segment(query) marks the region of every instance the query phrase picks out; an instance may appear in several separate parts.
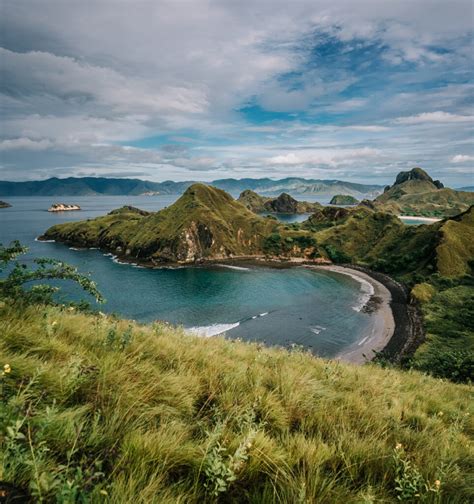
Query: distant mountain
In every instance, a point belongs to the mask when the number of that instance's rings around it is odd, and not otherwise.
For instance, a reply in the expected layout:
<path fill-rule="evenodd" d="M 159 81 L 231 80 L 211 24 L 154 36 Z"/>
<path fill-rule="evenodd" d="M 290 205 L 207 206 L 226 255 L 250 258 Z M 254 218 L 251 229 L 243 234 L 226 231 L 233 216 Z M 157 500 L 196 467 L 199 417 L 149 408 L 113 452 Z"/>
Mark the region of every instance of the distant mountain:
<path fill-rule="evenodd" d="M 15 182 L 0 181 L 0 195 L 17 196 L 77 196 L 100 195 L 130 195 L 153 194 L 182 194 L 194 181 L 175 182 L 171 181 L 159 182 L 154 182 L 137 179 L 82 177 L 78 178 L 72 177 L 61 179 L 55 177 L 41 181 Z M 373 198 L 382 192 L 383 187 L 378 185 L 369 185 L 333 180 L 318 180 L 299 178 L 287 178 L 279 180 L 274 180 L 267 178 L 257 179 L 248 178 L 244 179 L 222 179 L 213 181 L 208 184 L 236 195 L 246 189 L 250 189 L 264 195 L 275 195 L 285 192 L 296 194 L 331 196 L 342 193 L 358 197 Z"/>
<path fill-rule="evenodd" d="M 474 203 L 474 194 L 470 192 L 458 191 L 444 187 L 440 181 L 434 180 L 421 168 L 417 167 L 409 171 L 399 173 L 393 185 L 385 188 L 384 193 L 378 196 L 374 202 L 375 208 L 397 214 L 407 215 L 434 216 L 440 217 L 453 216 L 465 211 Z"/>
<path fill-rule="evenodd" d="M 463 186 L 465 187 L 461 187 L 457 189 L 458 191 L 473 192 L 474 192 L 474 186 Z"/>

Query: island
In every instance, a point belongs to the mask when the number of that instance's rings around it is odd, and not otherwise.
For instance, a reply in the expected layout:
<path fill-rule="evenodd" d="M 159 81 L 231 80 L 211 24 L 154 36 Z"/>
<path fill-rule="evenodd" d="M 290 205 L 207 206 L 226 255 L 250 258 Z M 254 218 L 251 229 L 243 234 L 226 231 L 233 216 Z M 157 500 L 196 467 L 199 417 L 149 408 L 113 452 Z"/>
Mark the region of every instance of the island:
<path fill-rule="evenodd" d="M 7 208 L 11 207 L 11 204 L 8 203 L 3 201 L 0 201 L 0 208 Z"/>
<path fill-rule="evenodd" d="M 78 205 L 72 204 L 58 203 L 54 203 L 48 210 L 48 212 L 53 212 L 74 211 L 78 211 L 82 208 Z"/>
<path fill-rule="evenodd" d="M 453 216 L 465 211 L 474 204 L 474 193 L 466 191 L 457 191 L 446 187 L 438 180 L 434 180 L 422 168 L 416 167 L 409 171 L 399 173 L 393 185 L 386 187 L 383 194 L 379 195 L 373 202 L 374 206 L 383 211 L 400 215 L 427 217 L 444 217 Z"/>
<path fill-rule="evenodd" d="M 321 204 L 317 203 L 312 203 L 304 201 L 298 201 L 287 193 L 282 193 L 277 197 L 274 198 L 261 196 L 252 190 L 247 189 L 240 194 L 238 201 L 248 208 L 248 209 L 257 214 L 268 213 L 299 214 L 310 213 L 321 207 Z"/>
<path fill-rule="evenodd" d="M 355 205 L 359 203 L 359 200 L 358 200 L 354 197 L 350 195 L 337 195 L 333 196 L 329 204 L 332 205 L 339 205 L 344 206 Z"/>

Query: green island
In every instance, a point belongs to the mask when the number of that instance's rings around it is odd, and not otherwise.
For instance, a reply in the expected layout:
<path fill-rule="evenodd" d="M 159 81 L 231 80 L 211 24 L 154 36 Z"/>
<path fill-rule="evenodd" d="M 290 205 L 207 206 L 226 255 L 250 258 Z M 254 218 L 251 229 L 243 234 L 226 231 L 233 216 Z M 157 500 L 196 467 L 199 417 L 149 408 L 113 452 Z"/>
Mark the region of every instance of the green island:
<path fill-rule="evenodd" d="M 289 214 L 310 213 L 321 207 L 321 204 L 302 201 L 298 201 L 290 195 L 286 193 L 281 193 L 277 198 L 266 197 L 262 196 L 251 190 L 245 190 L 239 196 L 238 201 L 255 213 L 262 213 L 266 212 L 273 213 L 285 213 Z"/>
<path fill-rule="evenodd" d="M 333 196 L 329 204 L 332 205 L 355 205 L 359 203 L 359 200 L 358 200 L 354 197 L 350 195 L 337 195 Z"/>
<path fill-rule="evenodd" d="M 474 206 L 430 225 L 406 226 L 394 213 L 382 210 L 380 202 L 345 208 L 319 205 L 303 223 L 286 225 L 270 217 L 260 217 L 222 190 L 195 183 L 170 207 L 154 213 L 127 206 L 98 218 L 52 226 L 41 238 L 79 247 L 95 247 L 152 268 L 170 264 L 196 265 L 219 261 L 246 261 L 287 266 L 329 264 L 362 270 L 385 284 L 402 298 L 391 306 L 398 326 L 386 348 L 362 366 L 317 357 L 302 349 L 287 350 L 222 338 L 198 338 L 165 323 L 141 324 L 86 309 L 83 305 L 54 303 L 54 288 L 40 285 L 28 291 L 22 284 L 51 278 L 73 280 L 100 299 L 95 283 L 61 263 L 41 261 L 33 272 L 19 263 L 8 271 L 7 264 L 23 251 L 20 246 L 1 249 L 1 259 L 9 275 L 0 281 L 1 381 L 1 480 L 6 481 L 9 495 L 35 502 L 236 502 L 437 502 L 465 503 L 473 499 L 471 431 L 474 330 Z M 399 325 L 403 316 L 410 319 L 407 326 Z"/>

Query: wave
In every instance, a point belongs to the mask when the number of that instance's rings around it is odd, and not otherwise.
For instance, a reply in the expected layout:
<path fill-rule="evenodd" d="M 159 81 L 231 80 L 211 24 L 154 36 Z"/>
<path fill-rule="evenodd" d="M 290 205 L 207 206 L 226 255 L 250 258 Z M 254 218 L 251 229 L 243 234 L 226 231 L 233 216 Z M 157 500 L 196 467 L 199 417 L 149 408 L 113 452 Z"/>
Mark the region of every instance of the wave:
<path fill-rule="evenodd" d="M 50 243 L 54 243 L 57 241 L 53 239 L 49 240 L 39 240 L 39 237 L 37 237 L 33 240 L 37 242 Z"/>
<path fill-rule="evenodd" d="M 188 328 L 185 330 L 192 334 L 203 337 L 210 337 L 220 335 L 237 327 L 246 322 L 260 318 L 265 316 L 269 314 L 269 312 L 263 312 L 263 313 L 249 317 L 243 319 L 237 322 L 233 323 L 219 323 L 213 324 L 206 326 L 196 326 Z"/>
<path fill-rule="evenodd" d="M 232 324 L 214 324 L 207 326 L 199 326 L 191 327 L 187 329 L 188 332 L 197 336 L 206 337 L 210 337 L 220 335 L 240 325 L 240 321 Z"/>
<path fill-rule="evenodd" d="M 365 307 L 371 298 L 374 294 L 375 290 L 373 285 L 368 281 L 359 277 L 355 278 L 360 282 L 361 286 L 360 290 L 361 292 L 358 298 L 358 303 L 352 307 L 353 310 L 359 312 Z"/>
<path fill-rule="evenodd" d="M 238 266 L 223 264 L 216 264 L 216 266 L 224 268 L 236 270 L 241 271 L 249 271 L 252 269 L 245 267 Z"/>
<path fill-rule="evenodd" d="M 321 333 L 321 331 L 328 329 L 322 326 L 316 325 L 317 326 L 312 326 L 310 327 L 310 331 L 317 335 Z"/>

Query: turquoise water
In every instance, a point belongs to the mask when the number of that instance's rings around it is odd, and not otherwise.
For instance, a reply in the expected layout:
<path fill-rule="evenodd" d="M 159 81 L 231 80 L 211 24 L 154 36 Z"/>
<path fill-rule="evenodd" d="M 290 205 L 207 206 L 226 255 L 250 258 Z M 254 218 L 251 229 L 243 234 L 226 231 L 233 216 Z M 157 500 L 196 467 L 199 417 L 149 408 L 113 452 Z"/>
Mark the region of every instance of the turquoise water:
<path fill-rule="evenodd" d="M 77 266 L 82 273 L 90 272 L 108 302 L 99 309 L 106 312 L 112 312 L 141 321 L 164 320 L 189 328 L 199 334 L 209 336 L 226 330 L 228 336 L 280 345 L 296 344 L 311 348 L 314 352 L 329 358 L 361 338 L 369 325 L 370 316 L 357 311 L 366 295 L 361 290 L 361 285 L 351 277 L 329 272 L 297 268 L 281 270 L 263 267 L 233 268 L 226 266 L 148 269 L 118 263 L 98 250 L 73 250 L 62 244 L 39 242 L 34 239 L 55 223 L 96 217 L 127 203 L 148 210 L 157 210 L 171 204 L 177 198 L 173 196 L 143 197 L 110 197 L 76 197 L 72 198 L 22 197 L 3 198 L 13 204 L 11 208 L 0 210 L 0 242 L 7 243 L 16 238 L 31 248 L 24 262 L 30 262 L 35 257 L 53 257 Z M 63 199 L 68 203 L 76 203 L 82 207 L 83 211 L 54 214 L 45 211 L 51 204 Z M 76 288 L 64 283 L 63 292 L 69 296 L 84 296 Z"/>

